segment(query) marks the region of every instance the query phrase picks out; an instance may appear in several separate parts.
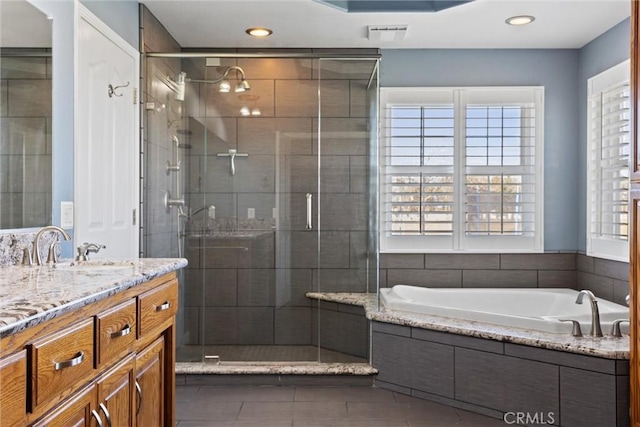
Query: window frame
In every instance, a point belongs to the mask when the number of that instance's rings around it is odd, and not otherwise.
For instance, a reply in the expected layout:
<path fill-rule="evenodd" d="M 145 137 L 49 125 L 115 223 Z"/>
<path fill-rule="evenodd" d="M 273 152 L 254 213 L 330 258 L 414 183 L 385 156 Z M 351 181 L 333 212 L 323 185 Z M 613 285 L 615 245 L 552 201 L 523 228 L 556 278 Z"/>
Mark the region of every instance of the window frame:
<path fill-rule="evenodd" d="M 544 146 L 544 88 L 539 86 L 501 87 L 380 87 L 380 117 L 381 121 L 380 144 L 380 187 L 379 192 L 380 214 L 380 247 L 382 253 L 510 253 L 543 252 L 544 172 L 543 160 Z M 466 118 L 465 114 L 467 104 L 477 104 L 479 97 L 498 103 L 530 102 L 535 105 L 535 137 L 534 157 L 535 195 L 534 232 L 532 237 L 488 235 L 484 236 L 467 236 L 465 230 L 465 180 L 467 169 L 487 171 L 503 167 L 481 166 L 466 166 Z M 386 213 L 387 196 L 385 175 L 394 170 L 401 170 L 404 166 L 390 166 L 385 164 L 386 153 L 390 148 L 388 132 L 390 119 L 386 113 L 388 106 L 397 105 L 431 106 L 439 104 L 451 103 L 454 107 L 454 145 L 453 184 L 454 190 L 452 235 L 441 236 L 421 235 L 387 236 Z"/>
<path fill-rule="evenodd" d="M 594 185 L 594 172 L 599 176 L 602 169 L 599 162 L 594 166 L 591 161 L 591 154 L 596 141 L 593 137 L 593 126 L 594 118 L 592 114 L 593 103 L 593 97 L 600 95 L 606 91 L 630 83 L 630 60 L 626 60 L 592 77 L 587 80 L 587 120 L 586 145 L 587 149 L 586 170 L 587 191 L 586 200 L 586 251 L 588 256 L 626 262 L 629 258 L 629 211 L 627 207 L 627 239 L 620 239 L 594 238 L 592 230 L 594 224 L 593 209 L 601 209 L 593 205 L 602 199 L 602 188 L 598 185 Z M 629 139 L 629 151 L 631 142 L 630 122 L 628 131 Z M 601 138 L 596 148 L 601 147 Z M 626 163 L 631 161 L 630 155 Z M 629 197 L 627 192 L 627 201 Z"/>

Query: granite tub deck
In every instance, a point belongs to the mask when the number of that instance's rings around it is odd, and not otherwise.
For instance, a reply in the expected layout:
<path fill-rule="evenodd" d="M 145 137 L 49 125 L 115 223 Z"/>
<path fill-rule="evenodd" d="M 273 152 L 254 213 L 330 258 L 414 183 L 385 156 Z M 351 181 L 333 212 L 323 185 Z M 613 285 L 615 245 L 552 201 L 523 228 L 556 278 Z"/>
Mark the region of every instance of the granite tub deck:
<path fill-rule="evenodd" d="M 186 266 L 187 259 L 137 259 L 126 261 L 111 261 L 101 260 L 81 262 L 62 262 L 55 266 L 10 266 L 0 268 L 0 339 L 103 299 Z"/>
<path fill-rule="evenodd" d="M 407 312 L 386 310 L 383 306 L 378 312 L 376 295 L 364 293 L 306 293 L 308 298 L 341 304 L 360 306 L 364 308 L 367 319 L 377 322 L 386 323 L 443 332 L 535 347 L 610 359 L 629 360 L 630 343 L 627 334 L 622 338 L 615 338 L 608 336 L 601 338 L 593 338 L 586 336 L 578 338 L 573 337 L 569 334 L 560 334 L 506 327 L 482 322 Z"/>
<path fill-rule="evenodd" d="M 397 311 L 378 310 L 376 296 L 372 294 L 308 293 L 307 297 L 343 307 L 362 306 L 365 317 L 371 321 L 372 343 L 372 365 L 379 371 L 375 379 L 376 386 L 382 388 L 501 419 L 514 413 L 524 413 L 532 416 L 544 414 L 544 424 L 569 427 L 629 427 L 629 337 L 620 338 L 575 338 L 568 335 L 507 328 L 486 323 Z"/>

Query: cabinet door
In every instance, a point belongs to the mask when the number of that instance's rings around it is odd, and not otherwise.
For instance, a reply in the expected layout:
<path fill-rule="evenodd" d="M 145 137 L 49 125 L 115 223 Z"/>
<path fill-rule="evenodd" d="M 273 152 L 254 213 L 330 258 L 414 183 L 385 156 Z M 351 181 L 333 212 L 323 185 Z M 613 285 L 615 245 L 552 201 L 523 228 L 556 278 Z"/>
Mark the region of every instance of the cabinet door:
<path fill-rule="evenodd" d="M 165 342 L 163 337 L 160 337 L 136 356 L 136 385 L 137 393 L 136 416 L 138 427 L 155 426 L 164 426 L 164 398 L 165 394 L 164 371 L 164 362 Z"/>
<path fill-rule="evenodd" d="M 70 399 L 56 408 L 55 410 L 38 421 L 31 427 L 72 427 L 104 425 L 101 420 L 93 424 L 92 419 L 99 420 L 99 414 L 93 409 L 96 405 L 96 389 L 95 385 L 91 384 L 77 393 Z"/>
<path fill-rule="evenodd" d="M 27 385 L 26 364 L 26 349 L 15 354 L 6 357 L 0 360 L 0 389 L 2 390 L 0 394 L 0 426 L 12 427 L 24 425 L 26 412 Z"/>
<path fill-rule="evenodd" d="M 119 427 L 132 426 L 134 417 L 134 381 L 135 355 L 131 354 L 104 374 L 97 380 L 98 400 L 98 410 L 103 420 L 106 421 L 106 426 Z"/>

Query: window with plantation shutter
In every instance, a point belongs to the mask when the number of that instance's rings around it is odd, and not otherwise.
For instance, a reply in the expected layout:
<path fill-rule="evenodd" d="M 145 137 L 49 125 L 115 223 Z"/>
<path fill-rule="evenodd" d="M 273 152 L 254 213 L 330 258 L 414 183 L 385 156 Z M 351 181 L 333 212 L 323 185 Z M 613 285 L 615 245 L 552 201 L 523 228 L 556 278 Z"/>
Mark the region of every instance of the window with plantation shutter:
<path fill-rule="evenodd" d="M 382 88 L 381 93 L 381 248 L 387 252 L 417 252 L 470 250 L 483 252 L 538 251 L 542 249 L 542 164 L 542 88 Z"/>
<path fill-rule="evenodd" d="M 629 178 L 630 124 L 630 89 L 629 85 L 630 63 L 626 61 L 588 80 L 588 166 L 587 248 L 588 255 L 628 262 L 628 200 Z"/>

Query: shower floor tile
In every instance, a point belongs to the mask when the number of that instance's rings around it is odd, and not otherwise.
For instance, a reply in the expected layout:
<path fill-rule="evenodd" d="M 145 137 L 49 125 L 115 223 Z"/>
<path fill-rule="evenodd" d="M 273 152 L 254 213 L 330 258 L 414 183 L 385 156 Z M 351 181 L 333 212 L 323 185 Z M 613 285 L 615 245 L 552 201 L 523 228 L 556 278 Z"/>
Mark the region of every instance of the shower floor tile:
<path fill-rule="evenodd" d="M 199 427 L 203 426 L 238 427 L 396 427 L 496 427 L 505 425 L 503 421 L 451 407 L 372 387 L 327 386 L 179 386 L 176 390 L 177 427 Z"/>
<path fill-rule="evenodd" d="M 319 353 L 317 346 L 262 345 L 217 345 L 204 347 L 204 354 L 219 356 L 221 362 L 301 362 L 318 361 L 318 354 L 322 363 L 368 363 L 367 359 L 321 348 Z M 177 349 L 177 361 L 182 362 L 201 362 L 203 351 L 201 346 L 193 346 L 182 346 Z"/>

